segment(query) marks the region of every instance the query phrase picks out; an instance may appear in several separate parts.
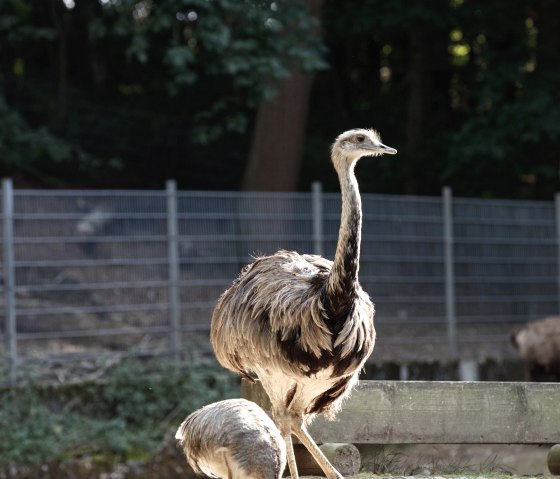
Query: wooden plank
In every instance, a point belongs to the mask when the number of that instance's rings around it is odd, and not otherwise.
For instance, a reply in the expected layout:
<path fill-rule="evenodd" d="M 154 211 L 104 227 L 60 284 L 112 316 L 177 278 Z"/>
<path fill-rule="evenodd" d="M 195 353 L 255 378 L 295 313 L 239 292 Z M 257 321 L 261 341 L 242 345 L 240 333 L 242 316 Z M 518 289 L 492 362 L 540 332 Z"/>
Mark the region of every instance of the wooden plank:
<path fill-rule="evenodd" d="M 318 443 L 337 442 L 387 444 L 435 443 L 523 443 L 560 443 L 560 383 L 478 382 L 371 381 L 361 381 L 333 422 L 319 416 L 308 429 Z M 242 389 L 243 396 L 269 408 L 270 404 L 260 385 L 246 382 Z"/>

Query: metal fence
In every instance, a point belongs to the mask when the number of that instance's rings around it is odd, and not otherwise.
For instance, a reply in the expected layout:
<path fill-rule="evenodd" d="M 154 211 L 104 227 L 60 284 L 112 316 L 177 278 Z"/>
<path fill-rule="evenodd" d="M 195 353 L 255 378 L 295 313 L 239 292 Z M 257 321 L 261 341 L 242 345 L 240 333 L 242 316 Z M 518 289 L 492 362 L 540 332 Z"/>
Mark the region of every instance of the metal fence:
<path fill-rule="evenodd" d="M 2 200 L 2 282 L 3 342 L 6 374 L 14 382 L 19 367 L 31 360 L 74 359 L 126 352 L 134 354 L 209 354 L 208 333 L 211 313 L 218 297 L 255 253 L 272 253 L 281 248 L 334 256 L 340 217 L 340 194 L 322 193 L 319 184 L 310 193 L 178 192 L 171 181 L 165 191 L 110 191 L 12 190 L 10 180 L 4 180 Z M 510 354 L 509 333 L 516 324 L 559 312 L 559 202 L 488 200 L 452 198 L 449 188 L 439 197 L 363 195 L 364 216 L 360 280 L 376 304 L 378 341 L 372 360 L 412 361 L 457 358 L 501 358 Z"/>

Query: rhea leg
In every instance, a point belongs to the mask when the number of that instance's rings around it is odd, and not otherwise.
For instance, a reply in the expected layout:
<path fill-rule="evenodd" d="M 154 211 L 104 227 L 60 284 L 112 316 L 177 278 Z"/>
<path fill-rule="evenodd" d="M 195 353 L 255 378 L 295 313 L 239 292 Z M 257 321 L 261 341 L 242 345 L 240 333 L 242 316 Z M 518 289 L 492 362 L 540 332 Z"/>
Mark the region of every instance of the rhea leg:
<path fill-rule="evenodd" d="M 292 431 L 306 448 L 324 472 L 327 479 L 344 479 L 342 475 L 338 472 L 325 456 L 311 437 L 305 427 L 301 418 L 295 418 L 294 416 L 292 423 Z"/>
<path fill-rule="evenodd" d="M 233 479 L 232 470 L 228 462 L 228 458 L 227 453 L 225 450 L 222 454 L 223 458 L 223 463 L 225 464 L 227 471 L 228 475 L 227 479 Z"/>
<path fill-rule="evenodd" d="M 287 462 L 289 467 L 291 479 L 299 479 L 299 476 L 297 468 L 297 464 L 296 464 L 294 451 L 291 437 L 291 433 L 286 434 L 288 435 L 283 436 L 286 443 Z"/>
<path fill-rule="evenodd" d="M 285 442 L 286 447 L 287 463 L 289 468 L 290 474 L 291 479 L 299 479 L 291 435 L 291 419 L 285 410 L 283 414 L 276 414 L 274 415 L 281 434 Z"/>

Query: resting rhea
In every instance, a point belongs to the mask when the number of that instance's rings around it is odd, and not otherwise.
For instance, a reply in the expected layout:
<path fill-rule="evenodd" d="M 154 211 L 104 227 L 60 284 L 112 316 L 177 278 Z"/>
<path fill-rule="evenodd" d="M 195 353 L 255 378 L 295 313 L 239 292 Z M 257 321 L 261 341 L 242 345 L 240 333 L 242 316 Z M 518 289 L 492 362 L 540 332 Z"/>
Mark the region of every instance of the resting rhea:
<path fill-rule="evenodd" d="M 298 479 L 298 474 L 291 439 L 292 432 L 299 439 L 314 457 L 329 479 L 342 478 L 322 453 L 306 430 L 306 422 L 318 413 L 334 414 L 357 381 L 358 373 L 373 350 L 375 339 L 374 306 L 358 282 L 362 214 L 360 197 L 354 167 L 361 157 L 396 153 L 395 149 L 385 146 L 375 130 L 355 129 L 341 134 L 333 144 L 331 158 L 339 178 L 342 195 L 342 216 L 334 262 L 312 255 L 301 255 L 295 252 L 280 251 L 271 256 L 259 258 L 245 268 L 227 291 L 220 298 L 213 314 L 211 326 L 211 340 L 218 360 L 225 367 L 248 378 L 251 371 L 258 376 L 271 401 L 273 415 L 287 446 L 287 458 L 292 479 Z"/>
<path fill-rule="evenodd" d="M 183 448 L 187 460 L 196 474 L 225 479 L 281 479 L 286 463 L 285 444 L 275 424 L 261 408 L 254 403 L 243 399 L 230 399 L 210 404 L 190 414 L 180 426 L 175 436 Z"/>

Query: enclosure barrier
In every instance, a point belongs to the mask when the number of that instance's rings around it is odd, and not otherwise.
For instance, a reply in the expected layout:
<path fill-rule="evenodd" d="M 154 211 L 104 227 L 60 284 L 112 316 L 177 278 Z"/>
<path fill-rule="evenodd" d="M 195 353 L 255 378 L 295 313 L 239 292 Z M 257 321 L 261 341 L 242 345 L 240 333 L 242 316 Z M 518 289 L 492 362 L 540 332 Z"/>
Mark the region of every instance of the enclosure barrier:
<path fill-rule="evenodd" d="M 208 339 L 210 318 L 217 299 L 255 254 L 272 254 L 280 248 L 334 257 L 340 221 L 340 194 L 325 192 L 317 182 L 309 192 L 294 193 L 179 191 L 173 181 L 168 182 L 165 190 L 45 190 L 15 189 L 7 178 L 2 183 L 0 289 L 0 327 L 2 336 L 0 356 L 0 381 L 16 382 L 23 367 L 32 364 L 44 371 L 47 361 L 62 365 L 103 360 L 109 355 L 171 355 L 176 358 L 212 354 Z M 363 212 L 360 282 L 376 304 L 376 328 L 379 340 L 371 361 L 400 363 L 405 374 L 407 363 L 459 360 L 475 365 L 487 359 L 501 360 L 516 354 L 508 341 L 511 330 L 522 323 L 558 313 L 560 289 L 560 202 L 493 200 L 454 197 L 447 187 L 439 197 L 362 194 Z"/>
<path fill-rule="evenodd" d="M 485 382 L 379 381 L 361 381 L 332 421 L 319 417 L 308 428 L 316 443 L 381 444 L 560 444 L 560 383 Z M 242 380 L 241 396 L 270 411 L 270 402 L 260 383 Z M 548 456 L 548 466 L 552 474 L 560 474 L 560 446 L 554 446 Z"/>

